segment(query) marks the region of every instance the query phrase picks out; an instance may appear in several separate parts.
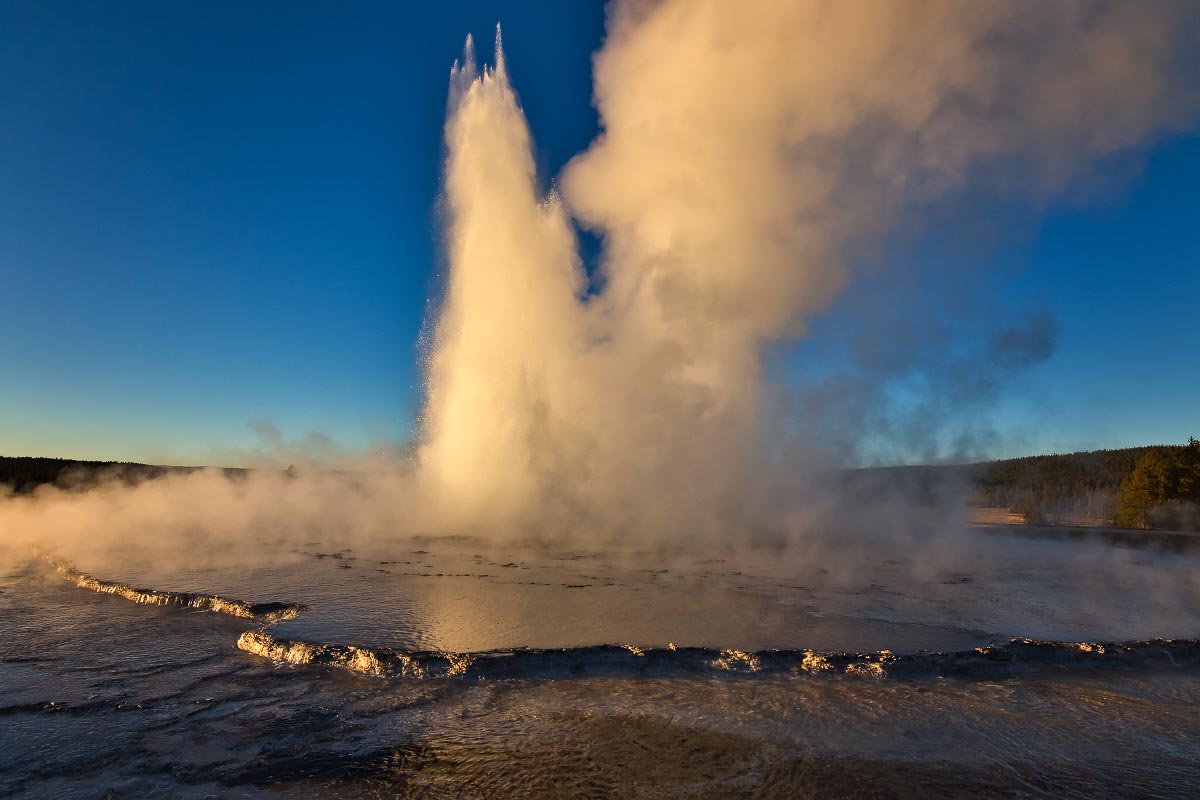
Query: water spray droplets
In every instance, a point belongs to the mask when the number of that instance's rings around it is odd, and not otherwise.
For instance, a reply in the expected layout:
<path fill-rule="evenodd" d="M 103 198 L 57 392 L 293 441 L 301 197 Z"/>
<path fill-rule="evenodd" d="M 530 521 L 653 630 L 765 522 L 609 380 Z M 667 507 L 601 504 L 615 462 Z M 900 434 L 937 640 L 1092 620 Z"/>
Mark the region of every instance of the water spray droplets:
<path fill-rule="evenodd" d="M 451 72 L 450 106 L 454 106 L 458 98 L 477 81 L 484 83 L 494 81 L 506 86 L 508 82 L 502 43 L 501 27 L 497 22 L 494 49 L 494 65 L 490 66 L 485 63 L 481 68 L 477 66 L 476 49 L 473 35 L 468 33 L 465 39 L 462 56 L 453 62 Z"/>
<path fill-rule="evenodd" d="M 497 21 L 494 48 L 494 60 L 495 64 L 494 73 L 500 79 L 507 80 L 506 70 L 504 54 L 502 46 L 502 36 L 501 25 Z"/>

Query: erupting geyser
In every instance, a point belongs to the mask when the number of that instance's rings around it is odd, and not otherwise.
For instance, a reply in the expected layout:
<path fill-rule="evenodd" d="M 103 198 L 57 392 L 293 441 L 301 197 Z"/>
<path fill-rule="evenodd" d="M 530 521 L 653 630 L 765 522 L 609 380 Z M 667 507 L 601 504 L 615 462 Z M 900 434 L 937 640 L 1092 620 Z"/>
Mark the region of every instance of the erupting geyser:
<path fill-rule="evenodd" d="M 79 492 L 50 485 L 0 500 L 0 796 L 660 797 L 1193 796 L 1200 781 L 1199 578 L 1191 533 L 1158 536 L 1178 553 L 990 535 L 996 530 L 939 524 L 965 505 L 924 484 L 916 510 L 888 471 L 839 472 L 809 435 L 861 399 L 832 379 L 821 412 L 801 422 L 770 368 L 777 344 L 798 339 L 852 279 L 893 268 L 878 254 L 963 198 L 1033 210 L 1084 189 L 1113 163 L 1135 164 L 1150 144 L 1196 120 L 1197 4 L 1077 0 L 825 2 L 814 0 L 615 0 L 593 70 L 601 133 L 556 176 L 538 175 L 531 134 L 497 32 L 493 66 L 477 69 L 472 39 L 450 73 L 443 181 L 445 279 L 425 333 L 426 399 L 412 458 L 328 458 L 336 448 L 318 439 L 319 459 L 291 458 L 273 429 L 263 429 L 292 469 L 208 470 L 133 467 Z M 1006 327 L 980 368 L 995 385 L 1018 351 L 1045 358 L 1050 318 L 1029 334 Z M 1158 463 L 1177 487 L 1192 486 L 1197 446 Z M 577 235 L 584 228 L 603 242 L 598 265 L 585 268 Z M 55 580 L 28 545 L 62 557 Z M 852 438 L 884 435 L 847 426 Z"/>
<path fill-rule="evenodd" d="M 398 473 L 392 461 L 341 459 L 332 473 L 318 460 L 285 477 L 265 470 L 232 483 L 218 473 L 172 475 L 133 488 L 110 484 L 92 492 L 13 501 L 0 512 L 16 535 L 78 559 L 81 547 L 104 547 L 94 528 L 100 519 L 112 538 L 165 549 L 185 543 L 210 550 L 267 536 L 301 537 L 304 530 L 339 531 L 353 541 L 416 533 L 554 537 L 575 532 L 599 540 L 739 543 L 765 531 L 795 543 L 828 526 L 832 490 L 813 478 L 811 468 L 830 465 L 783 412 L 782 391 L 765 378 L 764 356 L 773 343 L 799 336 L 851 277 L 850 268 L 927 210 L 971 190 L 1047 201 L 1083 185 L 1093 165 L 1134 154 L 1193 119 L 1198 97 L 1183 60 L 1194 20 L 1179 4 L 890 2 L 876 6 L 772 0 L 747 4 L 668 0 L 614 4 L 604 46 L 594 58 L 595 97 L 603 132 L 548 185 L 536 171 L 531 138 L 497 37 L 494 67 L 476 71 L 472 42 L 450 76 L 444 179 L 446 276 L 426 352 L 427 391 L 414 470 Z M 576 222 L 603 238 L 601 264 L 588 276 L 579 257 Z M 852 388 L 824 399 L 826 410 L 857 404 Z M 879 529 L 883 514 L 845 527 Z"/>
<path fill-rule="evenodd" d="M 798 459 L 772 448 L 780 433 L 763 380 L 764 350 L 773 341 L 802 335 L 809 317 L 826 306 L 848 278 L 848 263 L 917 212 L 986 175 L 996 193 L 1024 191 L 1049 200 L 1098 161 L 1142 145 L 1190 118 L 1196 95 L 1170 69 L 1181 50 L 1173 7 L 1082 2 L 1043 4 L 888 3 L 871 6 L 771 0 L 747 4 L 671 1 L 616 4 L 610 14 L 608 39 L 593 63 L 603 133 L 544 191 L 531 154 L 530 133 L 510 81 L 497 30 L 495 66 L 476 74 L 472 41 L 451 75 L 445 180 L 448 275 L 428 361 L 428 396 L 420 455 L 424 491 L 450 529 L 526 527 L 726 537 L 787 515 L 766 503 L 783 465 Z M 589 291 L 570 217 L 604 237 L 604 261 Z"/>

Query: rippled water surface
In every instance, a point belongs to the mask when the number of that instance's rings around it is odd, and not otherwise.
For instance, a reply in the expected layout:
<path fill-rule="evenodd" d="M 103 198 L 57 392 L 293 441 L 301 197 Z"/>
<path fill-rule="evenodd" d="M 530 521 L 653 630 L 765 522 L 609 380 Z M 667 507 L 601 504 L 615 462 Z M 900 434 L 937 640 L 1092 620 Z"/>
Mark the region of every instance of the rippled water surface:
<path fill-rule="evenodd" d="M 566 675 L 533 671 L 510 678 L 448 677 L 422 680 L 379 676 L 312 664 L 282 664 L 235 647 L 259 622 L 181 608 L 149 606 L 77 588 L 38 558 L 16 558 L 0 580 L 0 795 L 26 797 L 484 797 L 507 796 L 718 797 L 960 797 L 1190 797 L 1200 788 L 1200 669 L 1170 660 L 1096 668 L 1051 659 L 1012 675 L 898 678 L 813 671 L 756 672 L 739 661 L 727 671 L 670 675 L 590 669 L 586 653 Z M 83 571 L 140 586 L 308 605 L 303 615 L 269 627 L 275 639 L 377 648 L 474 653 L 515 648 L 582 648 L 605 643 L 647 648 L 809 649 L 820 651 L 969 651 L 1020 636 L 1073 643 L 1197 636 L 1200 597 L 1195 556 L 975 535 L 965 559 L 908 558 L 903 548 L 855 558 L 791 559 L 769 552 L 697 556 L 486 545 L 466 540 L 414 540 L 367 552 L 324 542 L 264 549 L 261 559 L 148 565 L 131 554 L 77 566 Z"/>

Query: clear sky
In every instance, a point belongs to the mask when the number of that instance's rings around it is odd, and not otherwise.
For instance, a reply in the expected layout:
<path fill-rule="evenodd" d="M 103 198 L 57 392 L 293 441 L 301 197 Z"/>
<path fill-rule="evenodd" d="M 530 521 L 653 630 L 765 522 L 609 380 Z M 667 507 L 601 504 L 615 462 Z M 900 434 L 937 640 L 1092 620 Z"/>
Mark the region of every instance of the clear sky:
<path fill-rule="evenodd" d="M 9 2 L 0 13 L 0 454 L 191 462 L 256 443 L 250 422 L 268 420 L 293 437 L 319 430 L 352 448 L 409 435 L 420 398 L 418 342 L 438 264 L 437 198 L 447 77 L 467 32 L 488 44 L 496 21 L 503 22 L 508 67 L 533 131 L 543 172 L 551 177 L 598 132 L 591 96 L 590 57 L 603 37 L 603 4 L 596 2 L 405 4 L 387 3 Z M 927 316 L 932 297 L 952 334 L 982 319 L 1002 331 L 1005 319 L 1045 321 L 1046 348 L 1003 375 L 988 401 L 966 409 L 989 420 L 967 452 L 995 455 L 1121 446 L 1200 436 L 1200 347 L 1199 138 L 1182 136 L 1158 144 L 1139 173 L 1088 199 L 1039 210 L 979 208 L 979 236 L 950 236 L 937 224 L 927 225 L 891 257 L 905 260 L 913 314 Z M 784 370 L 838 371 L 847 355 L 855 320 L 891 287 L 866 269 L 803 343 L 790 351 Z M 915 393 L 955 368 L 939 361 L 895 391 Z"/>

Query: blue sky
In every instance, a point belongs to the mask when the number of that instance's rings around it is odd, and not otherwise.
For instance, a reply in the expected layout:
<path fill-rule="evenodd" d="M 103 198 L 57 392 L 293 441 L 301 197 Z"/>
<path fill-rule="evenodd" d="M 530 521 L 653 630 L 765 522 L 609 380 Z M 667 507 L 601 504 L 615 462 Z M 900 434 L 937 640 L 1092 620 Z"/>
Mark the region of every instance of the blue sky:
<path fill-rule="evenodd" d="M 227 448 L 253 447 L 252 420 L 269 420 L 292 437 L 319 430 L 352 447 L 408 435 L 419 400 L 418 340 L 438 262 L 436 207 L 447 73 L 468 32 L 488 44 L 496 21 L 504 23 L 507 61 L 538 145 L 538 162 L 549 177 L 596 135 L 589 62 L 603 35 L 602 3 L 455 3 L 453 8 L 378 3 L 113 3 L 13 2 L 0 11 L 0 454 L 195 462 Z M 1055 337 L 1049 356 L 1012 373 L 989 403 L 985 451 L 993 455 L 1178 441 L 1200 434 L 1197 309 L 1200 298 L 1200 249 L 1194 192 L 1200 178 L 1200 137 L 1178 137 L 1158 145 L 1137 177 L 1085 203 L 1014 212 L 983 247 L 949 247 L 933 224 L 903 247 L 928 303 L 981 309 L 994 324 L 1044 313 L 1054 320 Z M 845 352 L 845 319 L 874 288 L 866 275 L 817 323 L 792 365 L 836 371 Z"/>

